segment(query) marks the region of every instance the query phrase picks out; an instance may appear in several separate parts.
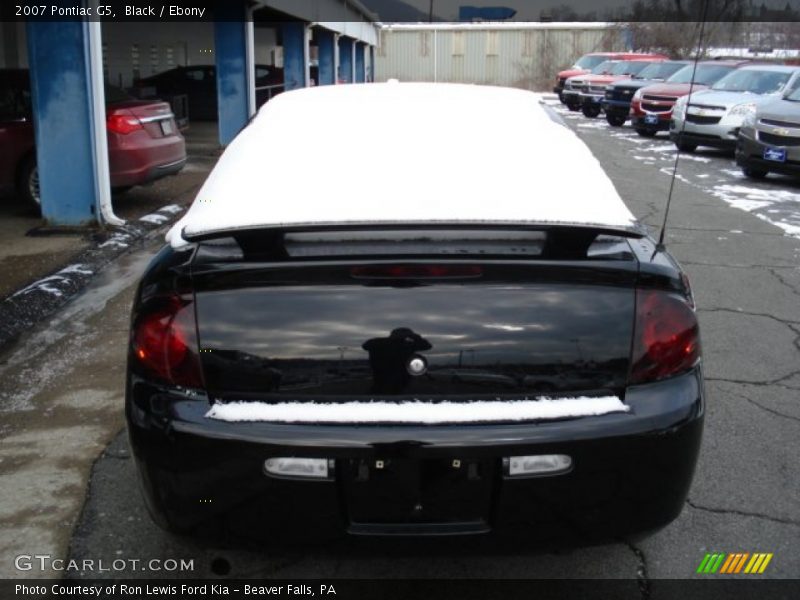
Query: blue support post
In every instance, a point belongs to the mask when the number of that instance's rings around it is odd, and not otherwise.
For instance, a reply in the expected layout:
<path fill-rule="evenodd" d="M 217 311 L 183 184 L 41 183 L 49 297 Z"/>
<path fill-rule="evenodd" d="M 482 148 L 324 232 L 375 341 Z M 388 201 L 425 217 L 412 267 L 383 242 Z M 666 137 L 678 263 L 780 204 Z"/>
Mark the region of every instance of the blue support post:
<path fill-rule="evenodd" d="M 216 67 L 219 139 L 221 145 L 227 145 L 246 124 L 255 110 L 254 74 L 252 61 L 253 51 L 252 21 L 248 20 L 248 10 L 243 2 L 234 1 L 226 3 L 218 2 L 215 8 L 214 35 Z"/>
<path fill-rule="evenodd" d="M 374 44 L 369 46 L 370 63 L 370 67 L 368 81 L 374 83 L 376 74 L 375 73 L 375 48 Z"/>
<path fill-rule="evenodd" d="M 318 53 L 318 73 L 319 85 L 330 85 L 336 83 L 335 58 L 335 36 L 334 32 L 323 29 L 317 29 L 316 34 Z"/>
<path fill-rule="evenodd" d="M 307 86 L 307 73 L 306 62 L 307 50 L 306 27 L 305 22 L 285 22 L 281 27 L 283 43 L 284 80 L 285 90 L 291 90 Z"/>
<path fill-rule="evenodd" d="M 339 54 L 340 58 L 339 65 L 339 79 L 346 83 L 352 83 L 354 79 L 353 68 L 353 49 L 354 39 L 342 36 L 338 40 L 339 48 Z"/>
<path fill-rule="evenodd" d="M 100 174 L 95 156 L 95 115 L 93 109 L 89 53 L 88 23 L 76 20 L 53 21 L 43 20 L 29 20 L 26 24 L 36 148 L 42 215 L 48 224 L 59 226 L 86 226 L 97 222 L 96 207 L 98 203 Z M 105 115 L 100 115 L 100 122 L 105 124 Z"/>
<path fill-rule="evenodd" d="M 357 41 L 355 48 L 355 81 L 358 83 L 364 83 L 366 79 L 365 64 L 365 44 Z"/>

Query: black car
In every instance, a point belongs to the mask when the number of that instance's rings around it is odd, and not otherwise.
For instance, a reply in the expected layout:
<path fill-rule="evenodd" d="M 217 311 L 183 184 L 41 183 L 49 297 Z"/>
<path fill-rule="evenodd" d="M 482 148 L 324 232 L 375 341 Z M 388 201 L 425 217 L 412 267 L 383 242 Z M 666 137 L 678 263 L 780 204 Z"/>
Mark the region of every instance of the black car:
<path fill-rule="evenodd" d="M 687 278 L 673 257 L 655 244 L 629 212 L 585 145 L 530 92 L 493 87 L 391 83 L 362 86 L 327 86 L 287 92 L 268 104 L 228 147 L 188 213 L 168 234 L 169 244 L 152 261 L 135 293 L 125 394 L 128 431 L 147 506 L 158 524 L 177 532 L 277 540 L 329 539 L 349 535 L 432 535 L 487 534 L 510 539 L 603 539 L 661 528 L 680 514 L 692 479 L 703 427 L 704 398 L 698 325 Z M 307 168 L 288 135 L 301 125 L 313 131 L 341 128 L 352 133 L 314 179 L 296 187 L 294 176 Z M 328 183 L 373 126 L 393 143 L 362 159 L 359 185 L 339 189 Z M 576 165 L 582 174 L 570 197 L 555 204 L 544 192 Z M 281 173 L 265 203 L 259 180 L 263 163 Z M 489 107 L 499 116 L 464 129 L 464 119 Z M 444 146 L 417 144 L 434 127 Z M 525 164 L 542 168 L 533 185 Z M 457 164 L 471 176 L 450 178 Z M 401 163 L 405 177 L 389 179 Z M 525 139 L 525 153 L 513 144 Z"/>
<path fill-rule="evenodd" d="M 194 65 L 192 66 L 182 66 L 159 73 L 155 75 L 137 80 L 134 87 L 143 94 L 149 93 L 168 100 L 177 96 L 186 95 L 188 100 L 188 119 L 193 120 L 214 120 L 218 119 L 217 104 L 216 67 L 212 65 Z M 266 65 L 255 65 L 256 106 L 260 106 L 274 96 L 283 91 L 283 69 Z M 316 80 L 316 67 L 312 67 L 312 80 Z"/>
<path fill-rule="evenodd" d="M 607 122 L 613 127 L 621 127 L 629 117 L 631 102 L 634 95 L 638 89 L 651 85 L 655 82 L 663 81 L 687 65 L 690 61 L 665 61 L 663 62 L 653 63 L 644 68 L 639 74 L 629 79 L 608 85 L 605 92 L 605 96 L 601 101 L 601 106 L 605 113 Z"/>

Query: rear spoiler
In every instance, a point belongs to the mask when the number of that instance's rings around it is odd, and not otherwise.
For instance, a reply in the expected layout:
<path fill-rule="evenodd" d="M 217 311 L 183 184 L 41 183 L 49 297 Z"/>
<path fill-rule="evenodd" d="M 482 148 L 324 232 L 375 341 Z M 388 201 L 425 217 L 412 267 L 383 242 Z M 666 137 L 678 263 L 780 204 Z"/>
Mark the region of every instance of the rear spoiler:
<path fill-rule="evenodd" d="M 433 230 L 460 231 L 515 231 L 542 232 L 546 234 L 544 246 L 538 259 L 585 259 L 589 248 L 599 235 L 637 239 L 648 235 L 643 225 L 638 223 L 629 227 L 618 227 L 541 223 L 504 223 L 428 222 L 421 222 L 350 224 L 301 224 L 289 226 L 276 226 L 217 231 L 194 235 L 182 234 L 183 239 L 193 244 L 218 240 L 214 246 L 227 246 L 234 242 L 244 257 L 253 257 L 272 260 L 286 260 L 291 259 L 285 248 L 285 235 L 293 233 L 364 231 L 429 231 Z"/>

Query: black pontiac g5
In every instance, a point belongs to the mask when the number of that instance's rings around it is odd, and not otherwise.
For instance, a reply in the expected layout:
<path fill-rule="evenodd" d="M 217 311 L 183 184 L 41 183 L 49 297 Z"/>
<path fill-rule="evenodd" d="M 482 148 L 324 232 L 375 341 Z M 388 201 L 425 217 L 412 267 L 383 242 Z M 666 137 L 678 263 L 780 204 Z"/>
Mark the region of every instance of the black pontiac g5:
<path fill-rule="evenodd" d="M 278 539 L 362 535 L 492 534 L 499 537 L 600 539 L 657 530 L 679 515 L 691 483 L 703 429 L 704 401 L 698 324 L 687 279 L 671 255 L 659 247 L 629 212 L 587 148 L 530 92 L 474 86 L 387 83 L 310 89 L 286 93 L 271 101 L 228 148 L 187 214 L 168 234 L 169 244 L 155 257 L 142 279 L 133 307 L 126 398 L 128 429 L 146 503 L 156 522 L 173 531 Z M 307 147 L 303 126 L 323 137 L 350 126 L 353 147 L 363 143 L 357 127 L 375 128 L 384 138 L 380 150 L 364 155 L 358 178 L 334 181 L 345 160 L 321 161 L 314 179 L 291 146 Z M 577 161 L 583 166 L 571 200 L 554 194 Z M 489 107 L 498 119 L 464 128 L 464 118 Z M 259 165 L 269 165 L 279 183 L 265 191 Z"/>

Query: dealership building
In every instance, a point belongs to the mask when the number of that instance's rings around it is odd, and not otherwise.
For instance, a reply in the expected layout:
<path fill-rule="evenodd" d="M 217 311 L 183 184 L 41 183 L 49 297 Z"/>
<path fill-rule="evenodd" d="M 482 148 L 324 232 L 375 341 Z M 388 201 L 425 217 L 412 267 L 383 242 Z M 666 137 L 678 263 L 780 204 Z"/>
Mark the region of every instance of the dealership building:
<path fill-rule="evenodd" d="M 47 226 L 70 227 L 99 224 L 120 225 L 124 222 L 113 213 L 109 176 L 104 83 L 126 88 L 138 80 L 179 66 L 198 65 L 214 66 L 217 111 L 218 141 L 224 147 L 257 111 L 255 65 L 277 66 L 283 69 L 282 89 L 290 90 L 315 84 L 324 85 L 365 82 L 374 79 L 375 51 L 380 36 L 375 15 L 356 0 L 230 0 L 216 4 L 216 11 L 198 21 L 141 21 L 74 19 L 49 20 L 29 18 L 24 22 L 0 22 L 0 67 L 29 69 L 42 216 Z M 98 8 L 97 3 L 87 2 L 83 6 Z"/>

